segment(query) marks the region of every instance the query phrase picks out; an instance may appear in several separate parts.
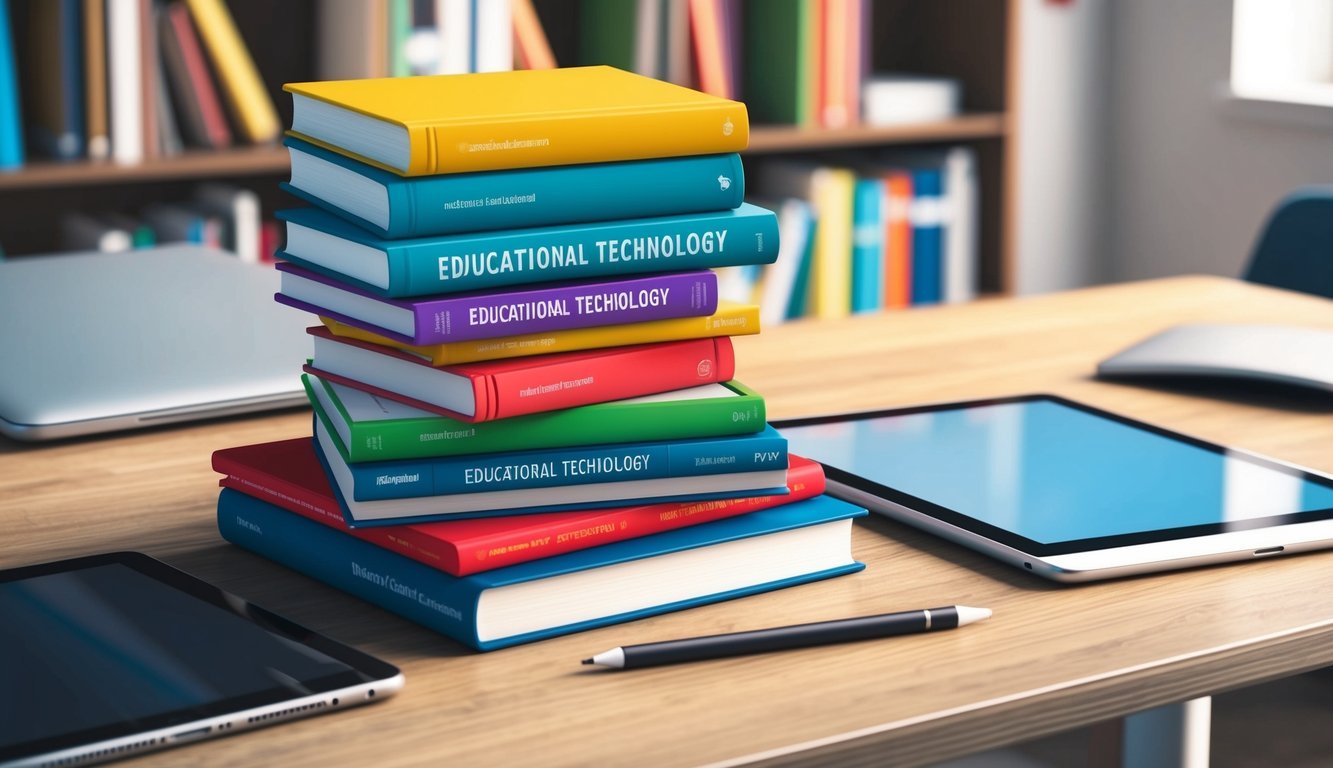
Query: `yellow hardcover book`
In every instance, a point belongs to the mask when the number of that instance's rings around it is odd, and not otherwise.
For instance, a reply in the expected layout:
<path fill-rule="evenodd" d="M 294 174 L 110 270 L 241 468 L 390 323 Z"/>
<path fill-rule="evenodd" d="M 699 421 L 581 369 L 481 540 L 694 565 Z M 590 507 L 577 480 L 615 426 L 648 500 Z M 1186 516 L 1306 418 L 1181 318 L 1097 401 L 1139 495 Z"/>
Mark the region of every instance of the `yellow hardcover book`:
<path fill-rule="evenodd" d="M 757 305 L 720 301 L 718 310 L 711 316 L 680 318 L 610 326 L 565 330 L 423 346 L 408 345 L 321 315 L 320 320 L 336 335 L 388 346 L 416 354 L 429 360 L 434 367 L 489 360 L 647 343 L 726 336 L 752 335 L 759 333 L 759 314 Z"/>
<path fill-rule="evenodd" d="M 251 56 L 238 32 L 231 15 L 222 0 L 187 0 L 187 4 L 217 72 L 228 102 L 243 133 L 249 141 L 258 143 L 275 140 L 280 131 L 275 105 L 266 90 Z"/>
<path fill-rule="evenodd" d="M 817 318 L 838 318 L 850 314 L 851 288 L 852 221 L 853 216 L 852 205 L 856 176 L 851 170 L 831 168 L 819 168 L 812 178 L 813 202 L 818 220 L 810 280 L 811 313 Z"/>
<path fill-rule="evenodd" d="M 412 176 L 736 152 L 748 146 L 749 126 L 745 104 L 605 66 L 287 84 L 284 89 L 293 94 L 293 135 L 353 158 L 405 176 Z"/>

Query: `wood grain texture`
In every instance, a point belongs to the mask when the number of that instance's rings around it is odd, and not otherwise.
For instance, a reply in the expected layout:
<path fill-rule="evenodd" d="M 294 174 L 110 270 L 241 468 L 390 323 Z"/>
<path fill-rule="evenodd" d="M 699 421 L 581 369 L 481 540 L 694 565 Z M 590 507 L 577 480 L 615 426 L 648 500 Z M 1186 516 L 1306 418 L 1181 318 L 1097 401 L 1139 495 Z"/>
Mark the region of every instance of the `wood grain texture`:
<path fill-rule="evenodd" d="M 403 667 L 406 690 L 387 702 L 142 758 L 142 764 L 249 765 L 692 765 L 718 763 L 916 764 L 934 761 L 1333 663 L 1333 552 L 1073 587 L 1057 586 L 884 520 L 871 519 L 855 528 L 854 553 L 869 566 L 860 574 L 482 655 L 225 543 L 214 529 L 215 480 L 208 456 L 216 448 L 309 434 L 309 414 L 289 413 L 40 446 L 0 443 L 0 565 L 8 566 L 115 549 L 139 549 Z M 1145 388 L 1097 381 L 1091 377 L 1095 361 L 1155 331 L 1185 321 L 1278 322 L 1333 328 L 1333 302 L 1215 278 L 1192 277 L 1106 287 L 1029 299 L 992 299 L 968 305 L 782 326 L 737 341 L 740 378 L 768 397 L 771 418 L 1045 390 L 1215 441 L 1333 472 L 1333 405 L 1326 399 L 1226 388 Z M 580 667 L 579 659 L 617 645 L 954 603 L 992 607 L 996 617 L 964 630 L 617 674 Z"/>

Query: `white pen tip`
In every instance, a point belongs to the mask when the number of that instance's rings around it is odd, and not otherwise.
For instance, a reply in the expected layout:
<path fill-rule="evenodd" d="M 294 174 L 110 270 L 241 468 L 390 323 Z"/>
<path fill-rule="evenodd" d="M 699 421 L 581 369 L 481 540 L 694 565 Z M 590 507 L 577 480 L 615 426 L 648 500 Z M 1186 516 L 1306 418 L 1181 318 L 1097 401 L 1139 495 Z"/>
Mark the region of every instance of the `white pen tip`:
<path fill-rule="evenodd" d="M 963 626 L 990 618 L 993 613 L 991 609 L 958 605 L 955 607 L 958 617 L 958 626 Z"/>

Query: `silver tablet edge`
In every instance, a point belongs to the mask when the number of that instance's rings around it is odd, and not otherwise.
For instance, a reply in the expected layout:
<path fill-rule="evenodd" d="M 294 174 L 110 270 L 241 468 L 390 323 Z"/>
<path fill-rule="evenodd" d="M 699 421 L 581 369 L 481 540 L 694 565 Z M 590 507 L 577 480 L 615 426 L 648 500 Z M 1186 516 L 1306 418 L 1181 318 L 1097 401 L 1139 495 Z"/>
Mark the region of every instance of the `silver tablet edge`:
<path fill-rule="evenodd" d="M 76 421 L 41 424 L 14 423 L 0 416 L 0 434 L 21 441 L 41 441 L 98 434 L 225 417 L 307 405 L 308 401 L 303 390 L 214 403 Z"/>
<path fill-rule="evenodd" d="M 191 743 L 214 737 L 251 730 L 265 726 L 365 704 L 393 695 L 403 687 L 404 678 L 401 672 L 393 677 L 281 702 L 122 737 L 22 758 L 8 765 L 25 768 L 55 765 L 86 765 Z"/>

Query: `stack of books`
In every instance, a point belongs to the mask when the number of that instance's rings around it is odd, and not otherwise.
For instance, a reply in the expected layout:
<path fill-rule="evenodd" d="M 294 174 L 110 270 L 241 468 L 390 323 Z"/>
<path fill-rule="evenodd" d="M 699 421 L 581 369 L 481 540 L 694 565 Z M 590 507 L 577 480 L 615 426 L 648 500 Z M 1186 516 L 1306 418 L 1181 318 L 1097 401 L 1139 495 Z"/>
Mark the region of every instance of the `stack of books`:
<path fill-rule="evenodd" d="M 744 182 L 738 154 L 749 138 L 745 108 L 737 103 L 606 67 L 288 85 L 294 96 L 291 191 L 316 207 L 279 213 L 288 224 L 279 301 L 319 316 L 304 380 L 315 413 L 313 438 L 218 451 L 214 468 L 226 475 L 218 512 L 221 534 L 236 543 L 484 650 L 860 570 L 850 553 L 850 521 L 864 511 L 825 496 L 820 465 L 787 454 L 786 440 L 766 424 L 763 397 L 735 379 L 731 336 L 758 332 L 758 307 L 718 302 L 715 268 L 770 263 L 779 250 L 776 214 L 742 202 Z"/>

